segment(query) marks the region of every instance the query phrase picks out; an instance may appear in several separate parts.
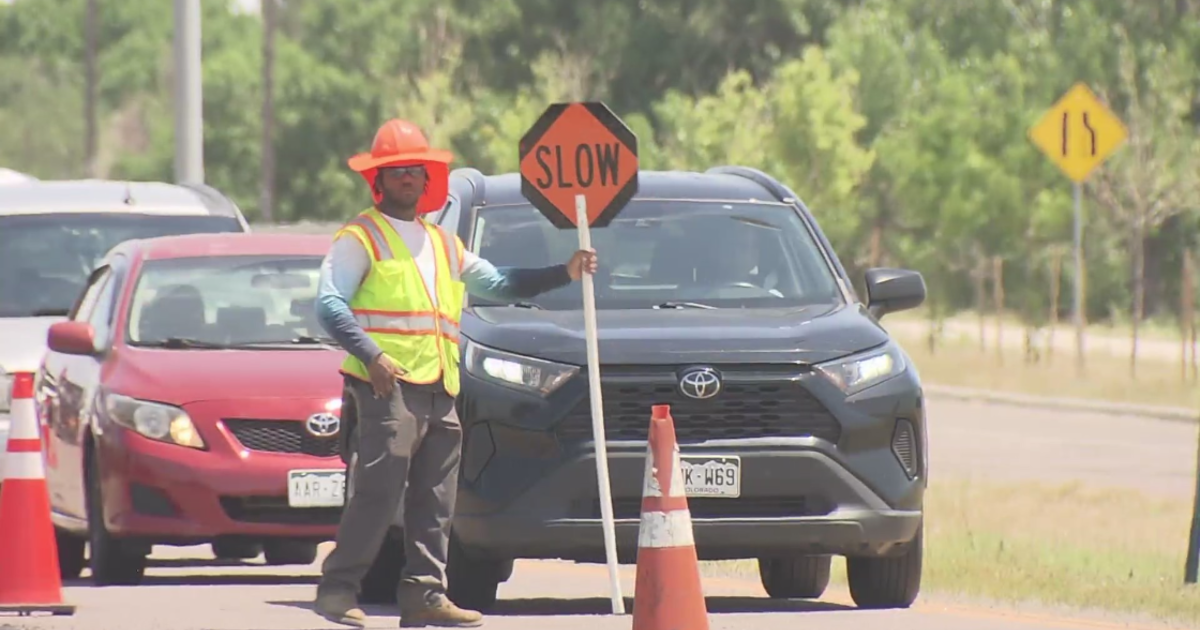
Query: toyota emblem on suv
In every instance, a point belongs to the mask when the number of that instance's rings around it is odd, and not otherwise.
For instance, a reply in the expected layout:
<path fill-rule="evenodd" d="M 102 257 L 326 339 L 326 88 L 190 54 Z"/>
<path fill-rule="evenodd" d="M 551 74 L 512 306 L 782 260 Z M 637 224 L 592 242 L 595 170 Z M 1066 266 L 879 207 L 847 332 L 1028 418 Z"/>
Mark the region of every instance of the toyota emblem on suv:
<path fill-rule="evenodd" d="M 679 386 L 683 394 L 694 399 L 707 399 L 717 395 L 721 387 L 720 379 L 716 371 L 707 367 L 687 371 L 680 377 Z"/>
<path fill-rule="evenodd" d="M 306 420 L 305 425 L 307 431 L 312 435 L 316 437 L 330 437 L 336 435 L 340 428 L 340 417 L 329 413 L 319 413 L 311 416 Z"/>

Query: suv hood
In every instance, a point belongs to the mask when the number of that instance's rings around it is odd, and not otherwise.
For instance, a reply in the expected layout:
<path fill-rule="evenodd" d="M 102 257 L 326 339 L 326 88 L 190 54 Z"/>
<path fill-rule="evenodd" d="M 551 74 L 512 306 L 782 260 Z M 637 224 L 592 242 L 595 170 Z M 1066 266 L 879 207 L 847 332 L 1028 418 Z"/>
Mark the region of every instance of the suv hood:
<path fill-rule="evenodd" d="M 859 305 L 843 306 L 822 305 L 805 307 L 766 309 L 645 309 L 596 311 L 601 364 L 674 364 L 684 362 L 788 363 L 815 363 L 833 359 L 884 343 L 890 337 Z M 463 319 L 463 334 L 481 344 L 511 352 L 576 365 L 587 365 L 583 311 L 550 311 L 501 306 L 473 307 Z"/>
<path fill-rule="evenodd" d="M 340 350 L 305 349 L 265 350 L 177 350 L 121 347 L 105 378 L 108 388 L 125 395 L 179 405 L 203 401 L 285 398 L 341 398 L 343 377 L 337 371 L 346 353 Z"/>
<path fill-rule="evenodd" d="M 36 372 L 47 350 L 47 339 L 50 326 L 66 319 L 61 317 L 28 317 L 26 318 L 0 318 L 0 368 L 10 372 Z"/>

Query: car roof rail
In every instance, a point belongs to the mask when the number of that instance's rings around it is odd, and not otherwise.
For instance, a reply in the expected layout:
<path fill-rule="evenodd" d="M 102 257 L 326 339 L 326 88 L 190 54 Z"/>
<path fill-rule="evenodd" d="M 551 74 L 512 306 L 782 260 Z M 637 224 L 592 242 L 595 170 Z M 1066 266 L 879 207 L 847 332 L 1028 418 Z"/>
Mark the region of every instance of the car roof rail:
<path fill-rule="evenodd" d="M 738 176 L 752 181 L 758 184 L 768 191 L 776 200 L 785 203 L 793 202 L 803 206 L 803 202 L 785 185 L 763 171 L 750 167 L 735 165 L 724 165 L 709 168 L 705 174 L 722 174 Z"/>

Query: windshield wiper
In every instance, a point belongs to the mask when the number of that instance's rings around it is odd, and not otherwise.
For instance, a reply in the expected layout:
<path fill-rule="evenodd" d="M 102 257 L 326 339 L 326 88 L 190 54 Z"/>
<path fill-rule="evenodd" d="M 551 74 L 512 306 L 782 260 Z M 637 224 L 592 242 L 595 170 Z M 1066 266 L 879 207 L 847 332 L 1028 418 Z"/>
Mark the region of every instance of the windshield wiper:
<path fill-rule="evenodd" d="M 51 316 L 67 316 L 69 313 L 69 309 L 53 308 L 48 308 L 44 309 L 35 310 L 32 315 L 36 317 Z"/>
<path fill-rule="evenodd" d="M 687 308 L 710 309 L 717 309 L 717 307 L 700 303 L 683 301 L 667 301 L 656 305 L 652 308 L 659 309 L 667 308 L 678 309 Z"/>
<path fill-rule="evenodd" d="M 338 345 L 335 339 L 331 337 L 325 336 L 318 337 L 306 335 L 302 335 L 290 340 L 290 344 L 303 345 Z"/>
<path fill-rule="evenodd" d="M 523 308 L 539 310 L 543 310 L 542 307 L 534 303 L 528 302 L 512 302 L 508 306 L 519 308 Z"/>
<path fill-rule="evenodd" d="M 160 341 L 140 344 L 143 345 L 173 349 L 197 348 L 210 349 L 228 349 L 230 345 L 199 340 L 194 338 L 178 337 L 169 337 Z"/>
<path fill-rule="evenodd" d="M 338 345 L 336 341 L 329 337 L 318 337 L 302 335 L 297 337 L 289 339 L 265 340 L 246 341 L 228 344 L 226 347 L 233 348 L 242 348 L 275 346 L 316 345 Z"/>

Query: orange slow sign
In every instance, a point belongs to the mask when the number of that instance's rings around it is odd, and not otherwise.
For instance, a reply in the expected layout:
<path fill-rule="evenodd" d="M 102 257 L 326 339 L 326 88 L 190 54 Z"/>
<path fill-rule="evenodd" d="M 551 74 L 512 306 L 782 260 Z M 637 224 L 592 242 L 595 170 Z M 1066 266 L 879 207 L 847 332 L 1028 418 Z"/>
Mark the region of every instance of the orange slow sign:
<path fill-rule="evenodd" d="M 575 195 L 582 194 L 586 196 L 589 227 L 602 227 L 610 222 L 637 192 L 638 183 L 637 136 L 601 102 L 559 103 L 550 106 L 521 139 L 519 151 L 522 194 L 557 227 L 565 229 L 576 227 Z"/>

